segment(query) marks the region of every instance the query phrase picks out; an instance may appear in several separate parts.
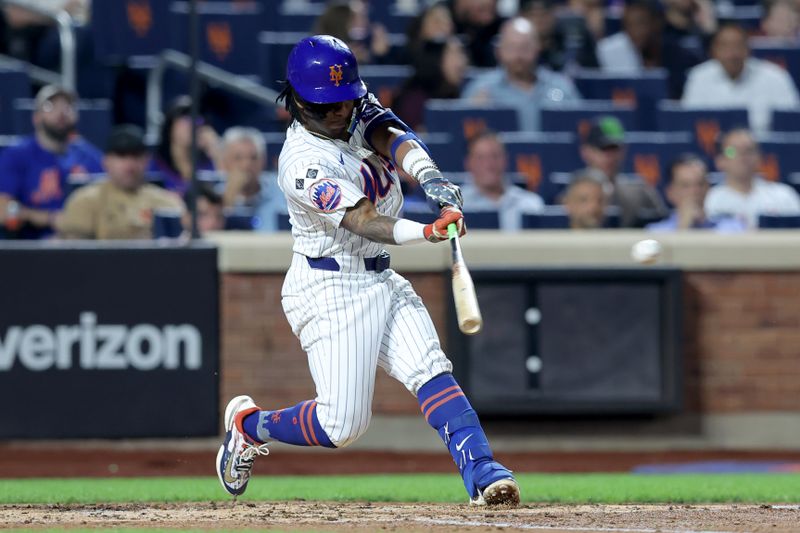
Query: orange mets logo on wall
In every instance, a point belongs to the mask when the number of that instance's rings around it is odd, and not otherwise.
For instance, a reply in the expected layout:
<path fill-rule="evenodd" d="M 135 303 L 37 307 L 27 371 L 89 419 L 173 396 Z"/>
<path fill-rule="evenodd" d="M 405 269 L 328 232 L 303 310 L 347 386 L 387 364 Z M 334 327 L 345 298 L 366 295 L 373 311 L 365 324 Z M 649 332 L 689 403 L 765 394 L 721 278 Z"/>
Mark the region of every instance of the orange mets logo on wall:
<path fill-rule="evenodd" d="M 147 35 L 152 25 L 152 14 L 149 2 L 146 0 L 130 0 L 127 4 L 127 13 L 129 25 L 134 31 L 138 37 L 143 37 Z"/>
<path fill-rule="evenodd" d="M 334 82 L 335 86 L 339 86 L 343 78 L 343 74 L 342 65 L 336 64 L 329 66 L 330 72 L 330 81 Z"/>
<path fill-rule="evenodd" d="M 206 28 L 208 44 L 211 50 L 220 61 L 223 61 L 231 51 L 233 45 L 231 31 L 228 22 L 220 22 L 218 23 L 210 22 Z"/>

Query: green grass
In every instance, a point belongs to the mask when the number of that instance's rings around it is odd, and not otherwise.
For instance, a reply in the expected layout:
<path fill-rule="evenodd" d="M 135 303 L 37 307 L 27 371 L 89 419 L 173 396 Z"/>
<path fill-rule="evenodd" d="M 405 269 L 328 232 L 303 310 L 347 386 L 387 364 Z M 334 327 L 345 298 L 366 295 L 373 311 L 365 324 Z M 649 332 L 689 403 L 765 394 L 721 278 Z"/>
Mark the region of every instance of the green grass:
<path fill-rule="evenodd" d="M 519 474 L 524 502 L 573 503 L 720 503 L 724 502 L 761 503 L 800 503 L 800 474 L 723 474 L 705 475 L 683 474 L 660 475 L 610 474 Z M 251 482 L 243 500 L 389 501 L 406 502 L 465 502 L 465 492 L 457 475 L 438 474 L 412 475 L 300 476 L 257 476 Z M 191 478 L 108 478 L 0 480 L 0 504 L 27 503 L 164 502 L 228 500 L 215 477 Z"/>

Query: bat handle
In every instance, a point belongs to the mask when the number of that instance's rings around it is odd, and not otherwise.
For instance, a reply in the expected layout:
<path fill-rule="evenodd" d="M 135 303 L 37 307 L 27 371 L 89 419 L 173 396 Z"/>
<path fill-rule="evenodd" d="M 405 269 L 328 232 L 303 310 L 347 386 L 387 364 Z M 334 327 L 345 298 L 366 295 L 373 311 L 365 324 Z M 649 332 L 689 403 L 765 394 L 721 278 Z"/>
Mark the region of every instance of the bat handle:
<path fill-rule="evenodd" d="M 450 223 L 447 228 L 448 234 L 448 238 L 452 240 L 453 239 L 458 236 L 458 229 L 456 223 Z"/>

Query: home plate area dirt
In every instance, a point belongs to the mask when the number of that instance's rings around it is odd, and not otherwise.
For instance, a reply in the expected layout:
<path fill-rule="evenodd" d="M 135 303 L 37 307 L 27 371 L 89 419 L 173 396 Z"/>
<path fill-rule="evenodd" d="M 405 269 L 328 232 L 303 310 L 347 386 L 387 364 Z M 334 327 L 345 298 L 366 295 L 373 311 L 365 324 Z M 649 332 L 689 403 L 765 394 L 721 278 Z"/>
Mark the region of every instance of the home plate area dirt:
<path fill-rule="evenodd" d="M 259 502 L 151 504 L 31 505 L 0 505 L 0 527 L 33 529 L 60 528 L 151 528 L 222 530 L 321 531 L 385 531 L 440 532 L 501 530 L 507 531 L 666 532 L 687 533 L 697 531 L 734 532 L 787 532 L 800 530 L 800 505 L 549 505 L 545 504 L 525 505 L 515 508 L 477 508 L 466 505 L 373 503 L 295 502 Z"/>

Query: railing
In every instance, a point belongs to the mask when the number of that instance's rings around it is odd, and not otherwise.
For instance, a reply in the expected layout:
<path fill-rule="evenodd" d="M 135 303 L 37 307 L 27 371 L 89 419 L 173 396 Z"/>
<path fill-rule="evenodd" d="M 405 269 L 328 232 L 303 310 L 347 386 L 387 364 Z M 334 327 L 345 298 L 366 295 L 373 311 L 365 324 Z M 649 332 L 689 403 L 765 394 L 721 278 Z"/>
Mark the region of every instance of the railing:
<path fill-rule="evenodd" d="M 76 88 L 76 48 L 72 17 L 66 10 L 52 11 L 30 5 L 23 0 L 0 0 L 0 5 L 14 6 L 39 15 L 54 21 L 58 29 L 61 52 L 61 70 L 60 74 L 43 68 L 28 64 L 26 70 L 31 78 L 41 83 L 56 83 L 73 92 Z M 10 60 L 6 55 L 2 60 Z"/>
<path fill-rule="evenodd" d="M 162 105 L 163 96 L 162 85 L 164 74 L 167 68 L 188 72 L 191 67 L 191 58 L 187 55 L 174 50 L 164 50 L 157 58 L 157 64 L 148 72 L 146 103 L 147 124 L 146 139 L 149 144 L 155 144 L 158 140 L 159 128 L 163 120 Z M 244 98 L 270 106 L 277 107 L 276 100 L 278 93 L 273 90 L 266 88 L 247 78 L 234 75 L 229 72 L 199 60 L 196 64 L 198 78 L 206 81 L 214 86 L 223 88 Z"/>

